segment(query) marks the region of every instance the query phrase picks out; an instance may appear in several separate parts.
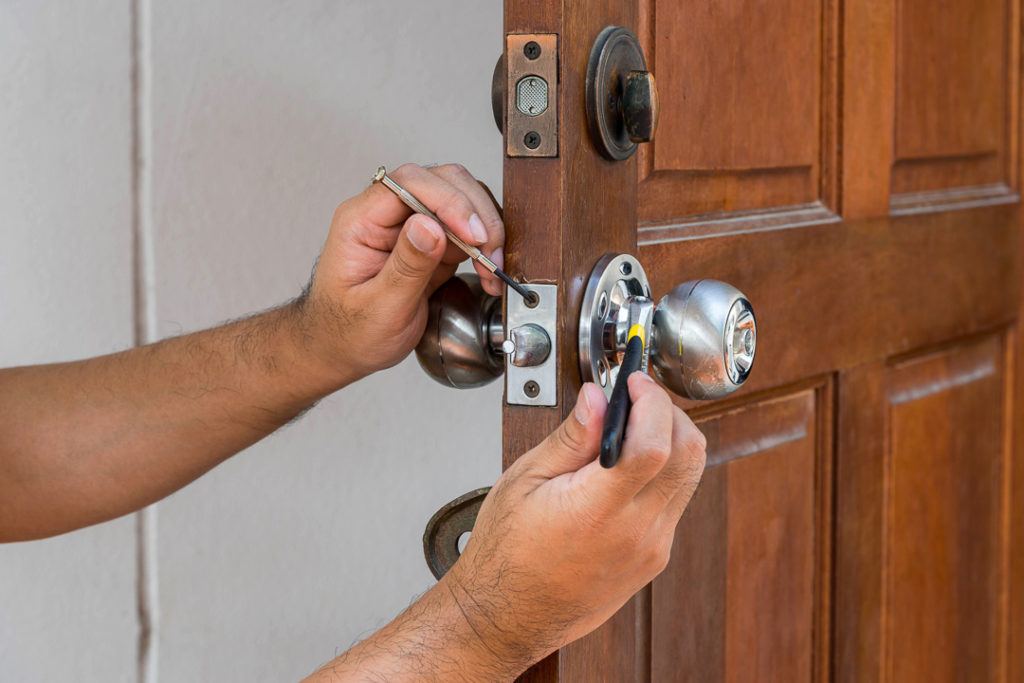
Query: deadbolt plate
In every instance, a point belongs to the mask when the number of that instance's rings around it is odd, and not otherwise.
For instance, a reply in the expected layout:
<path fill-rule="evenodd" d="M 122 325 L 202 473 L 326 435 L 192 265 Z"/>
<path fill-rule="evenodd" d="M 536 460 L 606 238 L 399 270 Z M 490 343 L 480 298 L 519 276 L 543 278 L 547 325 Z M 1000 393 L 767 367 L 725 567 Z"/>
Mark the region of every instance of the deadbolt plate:
<path fill-rule="evenodd" d="M 510 331 L 528 325 L 534 325 L 545 331 L 550 341 L 550 351 L 540 364 L 528 366 L 515 366 L 510 355 L 505 356 L 506 403 L 518 405 L 557 406 L 557 307 L 558 285 L 525 283 L 527 287 L 539 296 L 539 302 L 531 308 L 520 296 L 506 296 L 505 337 L 511 338 Z"/>
<path fill-rule="evenodd" d="M 626 331 L 617 323 L 619 311 L 631 296 L 641 295 L 650 298 L 650 287 L 645 271 L 637 259 L 630 255 L 610 253 L 602 257 L 595 266 L 586 287 L 580 313 L 579 336 L 579 353 L 581 378 L 583 382 L 596 382 L 610 399 L 625 349 Z"/>
<path fill-rule="evenodd" d="M 646 72 L 646 62 L 638 40 L 634 34 L 623 27 L 609 26 L 602 31 L 595 41 L 588 63 L 586 81 L 586 108 L 589 128 L 593 142 L 602 155 L 614 161 L 620 161 L 629 157 L 635 152 L 637 145 L 630 138 L 623 117 L 624 98 L 628 76 L 632 72 Z"/>
<path fill-rule="evenodd" d="M 505 128 L 506 154 L 511 157 L 558 157 L 558 34 L 508 34 L 506 38 L 506 77 L 504 93 L 505 103 Z"/>

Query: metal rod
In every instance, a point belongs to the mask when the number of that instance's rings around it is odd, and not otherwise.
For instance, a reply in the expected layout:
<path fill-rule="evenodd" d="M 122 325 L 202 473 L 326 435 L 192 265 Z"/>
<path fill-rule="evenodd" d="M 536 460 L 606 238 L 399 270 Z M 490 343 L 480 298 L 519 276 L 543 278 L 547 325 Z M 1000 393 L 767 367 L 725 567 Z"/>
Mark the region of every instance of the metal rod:
<path fill-rule="evenodd" d="M 465 252 L 470 258 L 484 266 L 488 271 L 496 275 L 510 287 L 522 296 L 527 303 L 534 303 L 537 299 L 536 294 L 526 289 L 510 277 L 476 247 L 468 244 L 460 238 L 428 208 L 413 195 L 403 188 L 387 174 L 385 167 L 381 166 L 373 176 L 373 182 L 382 184 L 390 190 L 407 206 L 415 212 L 432 218 L 441 226 L 449 240 Z"/>

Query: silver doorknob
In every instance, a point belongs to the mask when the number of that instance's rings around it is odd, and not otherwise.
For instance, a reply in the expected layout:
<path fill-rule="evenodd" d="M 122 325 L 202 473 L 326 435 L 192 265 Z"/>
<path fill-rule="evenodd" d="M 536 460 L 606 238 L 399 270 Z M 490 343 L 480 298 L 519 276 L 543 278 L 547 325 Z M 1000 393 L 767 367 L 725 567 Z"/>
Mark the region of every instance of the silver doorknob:
<path fill-rule="evenodd" d="M 504 337 L 501 319 L 501 299 L 483 291 L 478 275 L 452 277 L 432 295 L 429 301 L 427 326 L 416 348 L 416 356 L 422 368 L 433 378 L 444 385 L 457 388 L 471 388 L 485 385 L 502 375 L 504 368 L 501 347 Z"/>
<path fill-rule="evenodd" d="M 736 287 L 717 280 L 695 280 L 678 285 L 661 299 L 654 313 L 651 357 L 653 366 L 660 380 L 672 391 L 686 397 L 700 400 L 717 398 L 733 392 L 746 381 L 752 367 L 756 348 L 756 322 L 751 304 Z"/>
<path fill-rule="evenodd" d="M 551 341 L 546 331 L 537 324 L 527 324 L 514 327 L 506 334 L 502 320 L 501 298 L 484 292 L 477 274 L 462 274 L 447 280 L 429 299 L 427 325 L 415 352 L 422 369 L 443 385 L 462 389 L 484 386 L 503 374 L 504 369 L 503 356 L 508 354 L 510 363 L 517 367 L 531 367 L 543 364 L 551 352 Z"/>
<path fill-rule="evenodd" d="M 754 361 L 757 338 L 756 322 L 752 306 L 738 289 L 721 281 L 705 279 L 687 282 L 675 287 L 658 302 L 649 326 L 645 348 L 657 376 L 670 390 L 686 398 L 704 400 L 720 398 L 738 389 L 748 378 Z M 610 399 L 624 358 L 631 326 L 628 311 L 640 304 L 650 305 L 651 291 L 642 265 L 632 255 L 608 254 L 595 266 L 584 294 L 580 320 L 580 363 L 582 380 L 598 382 Z"/>

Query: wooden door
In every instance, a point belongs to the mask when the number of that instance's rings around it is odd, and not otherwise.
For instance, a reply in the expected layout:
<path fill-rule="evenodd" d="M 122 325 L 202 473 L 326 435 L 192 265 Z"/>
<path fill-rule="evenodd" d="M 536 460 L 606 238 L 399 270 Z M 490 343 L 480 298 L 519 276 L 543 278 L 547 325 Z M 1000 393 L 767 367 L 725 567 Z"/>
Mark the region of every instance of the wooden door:
<path fill-rule="evenodd" d="M 523 278 L 560 284 L 559 404 L 556 408 L 504 407 L 504 449 L 506 465 L 567 416 L 580 383 L 576 331 L 585 278 L 606 251 L 633 252 L 647 268 L 655 300 L 684 280 L 714 277 L 739 287 L 756 307 L 759 332 L 757 359 L 750 381 L 728 400 L 700 405 L 679 400 L 708 436 L 708 470 L 680 525 L 670 567 L 600 630 L 534 667 L 525 678 L 540 681 L 1024 681 L 1024 462 L 1021 458 L 1021 265 L 1019 189 L 1019 1 L 1010 0 L 505 0 L 505 33 L 557 33 L 559 45 L 559 150 L 556 158 L 505 158 L 504 188 L 508 269 Z M 656 140 L 624 163 L 604 160 L 588 137 L 584 100 L 586 63 L 594 38 L 609 24 L 636 32 L 659 86 L 662 108 Z"/>

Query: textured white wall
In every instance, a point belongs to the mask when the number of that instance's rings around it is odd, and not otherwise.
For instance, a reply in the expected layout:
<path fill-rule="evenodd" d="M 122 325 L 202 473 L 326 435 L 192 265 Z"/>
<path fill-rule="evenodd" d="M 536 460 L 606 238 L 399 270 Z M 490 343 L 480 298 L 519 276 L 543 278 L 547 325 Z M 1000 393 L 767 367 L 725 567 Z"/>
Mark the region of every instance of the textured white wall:
<path fill-rule="evenodd" d="M 6 0 L 0 6 L 0 366 L 63 360 L 116 351 L 132 343 L 131 215 L 132 199 L 131 164 L 130 7 L 124 2 L 43 3 Z M 131 517 L 42 542 L 0 545 L 0 682 L 74 680 L 83 674 L 89 681 L 132 681 L 136 670 L 135 539 Z"/>
<path fill-rule="evenodd" d="M 141 104 L 152 123 L 151 212 L 155 313 L 160 337 L 192 330 L 287 300 L 305 284 L 337 203 L 362 189 L 378 164 L 459 161 L 500 190 L 501 141 L 489 113 L 489 76 L 501 47 L 501 2 L 271 2 L 153 1 L 148 33 L 152 99 Z M 156 566 L 148 567 L 159 593 L 157 678 L 160 682 L 208 680 L 294 681 L 387 621 L 433 582 L 420 551 L 423 525 L 436 508 L 459 493 L 492 482 L 500 470 L 500 385 L 462 393 L 435 385 L 412 360 L 325 400 L 305 417 L 158 505 Z M 11 364 L 87 355 L 125 346 L 131 341 L 131 3 L 0 3 L 0 150 L 0 363 Z M 87 682 L 135 678 L 136 640 L 133 525 L 122 520 L 43 543 L 0 547 L 0 680 L 46 680 L 73 670 Z"/>

